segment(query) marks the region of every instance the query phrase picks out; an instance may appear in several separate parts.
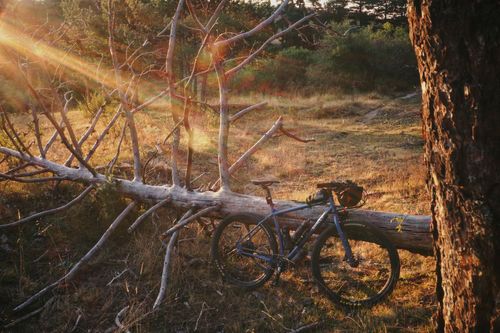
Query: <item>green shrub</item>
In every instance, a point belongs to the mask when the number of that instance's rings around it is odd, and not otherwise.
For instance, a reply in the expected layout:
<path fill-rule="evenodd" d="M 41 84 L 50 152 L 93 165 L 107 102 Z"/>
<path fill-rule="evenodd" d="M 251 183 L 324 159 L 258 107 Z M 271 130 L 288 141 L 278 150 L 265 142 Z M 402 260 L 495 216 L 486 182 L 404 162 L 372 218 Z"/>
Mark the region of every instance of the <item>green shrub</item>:
<path fill-rule="evenodd" d="M 408 36 L 408 32 L 403 27 L 394 27 L 390 22 L 380 26 L 353 27 L 347 22 L 332 24 L 316 51 L 294 46 L 280 50 L 274 56 L 268 54 L 239 73 L 233 84 L 233 91 L 242 92 L 254 91 L 262 93 L 273 93 L 300 90 L 305 93 L 339 89 L 350 92 L 363 91 L 374 91 L 382 93 L 390 93 L 409 90 L 418 84 L 418 75 L 415 58 Z"/>
<path fill-rule="evenodd" d="M 418 78 L 415 59 L 408 37 L 408 33 L 402 28 L 393 26 L 389 23 L 385 23 L 381 28 L 377 29 L 373 26 L 369 26 L 352 30 L 348 33 L 344 34 L 350 27 L 348 23 L 333 24 L 331 29 L 337 33 L 328 33 L 321 42 L 321 46 L 313 55 L 312 64 L 308 67 L 307 74 L 310 84 L 322 88 L 340 87 L 345 90 L 373 90 L 385 93 L 410 89 L 418 83 Z"/>
<path fill-rule="evenodd" d="M 303 88 L 307 81 L 306 75 L 307 67 L 311 62 L 312 51 L 310 50 L 298 47 L 289 47 L 280 51 L 273 57 L 270 56 L 257 62 L 240 73 L 236 79 L 234 85 L 240 93 L 251 89 L 260 92 L 268 92 L 283 91 L 293 89 Z"/>

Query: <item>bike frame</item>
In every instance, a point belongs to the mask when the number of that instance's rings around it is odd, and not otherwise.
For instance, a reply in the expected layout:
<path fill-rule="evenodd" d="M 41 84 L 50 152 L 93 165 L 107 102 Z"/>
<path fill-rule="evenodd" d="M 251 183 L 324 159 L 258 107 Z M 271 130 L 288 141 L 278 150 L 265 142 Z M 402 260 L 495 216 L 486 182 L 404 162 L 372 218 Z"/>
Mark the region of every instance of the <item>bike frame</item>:
<path fill-rule="evenodd" d="M 307 232 L 285 257 L 285 238 L 282 230 L 278 222 L 277 217 L 292 212 L 310 208 L 321 205 L 323 203 L 311 204 L 313 205 L 305 204 L 296 207 L 277 210 L 271 204 L 271 213 L 266 216 L 241 239 L 251 239 L 261 225 L 270 219 L 272 219 L 276 233 L 278 237 L 279 256 L 293 262 L 293 259 L 299 252 L 303 248 L 305 244 L 311 237 L 326 221 L 329 214 L 332 214 L 332 219 L 331 221 L 335 226 L 345 252 L 346 259 L 349 264 L 354 265 L 355 263 L 351 248 L 342 229 L 337 208 L 331 195 L 328 200 L 328 205 L 320 216 Z M 238 242 L 237 247 L 237 251 L 239 254 L 256 258 L 272 263 L 275 261 L 275 258 L 259 254 L 246 252 L 242 249 L 241 242 Z"/>

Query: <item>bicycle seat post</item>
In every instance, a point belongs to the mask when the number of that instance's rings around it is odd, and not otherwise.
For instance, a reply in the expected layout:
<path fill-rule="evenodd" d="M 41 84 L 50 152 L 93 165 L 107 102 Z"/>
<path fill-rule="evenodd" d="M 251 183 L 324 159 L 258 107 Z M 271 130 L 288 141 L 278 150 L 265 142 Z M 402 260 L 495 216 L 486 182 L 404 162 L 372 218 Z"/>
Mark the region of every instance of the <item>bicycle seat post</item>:
<path fill-rule="evenodd" d="M 265 184 L 262 184 L 261 186 L 264 190 L 266 193 L 266 200 L 267 204 L 272 208 L 270 209 L 274 209 L 274 204 L 272 198 L 271 192 L 269 187 Z"/>
<path fill-rule="evenodd" d="M 272 198 L 271 192 L 269 186 L 276 183 L 280 182 L 276 180 L 252 180 L 251 182 L 255 185 L 260 186 L 262 187 L 266 194 L 266 200 L 267 204 L 271 207 L 272 210 L 274 210 L 274 204 Z"/>

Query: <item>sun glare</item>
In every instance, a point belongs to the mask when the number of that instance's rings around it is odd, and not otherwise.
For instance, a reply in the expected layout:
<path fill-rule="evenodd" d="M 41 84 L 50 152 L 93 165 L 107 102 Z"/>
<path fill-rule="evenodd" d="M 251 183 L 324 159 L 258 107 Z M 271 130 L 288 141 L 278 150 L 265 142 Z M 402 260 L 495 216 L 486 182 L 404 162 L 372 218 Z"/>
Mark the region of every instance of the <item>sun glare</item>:
<path fill-rule="evenodd" d="M 40 40 L 36 40 L 19 30 L 19 29 L 9 22 L 3 19 L 0 23 L 0 45 L 13 50 L 20 54 L 33 60 L 43 60 L 58 69 L 62 67 L 66 71 L 80 74 L 91 80 L 111 88 L 116 86 L 114 79 L 110 74 L 110 70 L 93 64 L 73 55 L 69 52 L 55 48 Z"/>

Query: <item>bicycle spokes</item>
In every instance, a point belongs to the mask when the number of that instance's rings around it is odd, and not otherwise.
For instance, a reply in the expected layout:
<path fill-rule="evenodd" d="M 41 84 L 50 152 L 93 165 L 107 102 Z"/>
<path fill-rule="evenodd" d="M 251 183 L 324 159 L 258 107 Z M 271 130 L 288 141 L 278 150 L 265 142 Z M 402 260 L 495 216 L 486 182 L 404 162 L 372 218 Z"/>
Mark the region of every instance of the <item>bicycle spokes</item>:
<path fill-rule="evenodd" d="M 353 263 L 346 258 L 345 252 L 340 240 L 335 237 L 331 237 L 322 249 L 319 264 L 323 281 L 328 288 L 338 293 L 340 297 L 352 300 L 368 299 L 377 294 L 385 285 L 390 276 L 390 271 L 391 263 L 385 252 L 385 250 L 377 244 L 354 240 L 350 240 L 349 243 L 353 253 Z"/>
<path fill-rule="evenodd" d="M 229 273 L 240 280 L 247 281 L 252 281 L 259 278 L 268 271 L 272 269 L 271 261 L 273 252 L 269 245 L 268 236 L 264 230 L 258 226 L 251 226 L 245 223 L 233 222 L 227 230 L 227 232 L 223 233 L 219 241 L 220 255 L 224 268 Z"/>

